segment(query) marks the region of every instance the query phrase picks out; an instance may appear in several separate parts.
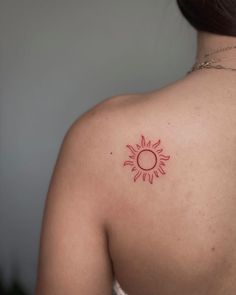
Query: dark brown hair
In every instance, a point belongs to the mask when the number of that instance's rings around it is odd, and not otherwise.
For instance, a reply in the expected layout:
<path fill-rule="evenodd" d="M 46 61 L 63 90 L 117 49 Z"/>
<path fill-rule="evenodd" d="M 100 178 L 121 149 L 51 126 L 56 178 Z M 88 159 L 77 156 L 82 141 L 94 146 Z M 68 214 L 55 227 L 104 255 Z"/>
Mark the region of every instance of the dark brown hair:
<path fill-rule="evenodd" d="M 236 36 L 236 0 L 177 0 L 178 5 L 182 13 L 192 26 L 199 31 L 204 31 L 221 35 Z"/>

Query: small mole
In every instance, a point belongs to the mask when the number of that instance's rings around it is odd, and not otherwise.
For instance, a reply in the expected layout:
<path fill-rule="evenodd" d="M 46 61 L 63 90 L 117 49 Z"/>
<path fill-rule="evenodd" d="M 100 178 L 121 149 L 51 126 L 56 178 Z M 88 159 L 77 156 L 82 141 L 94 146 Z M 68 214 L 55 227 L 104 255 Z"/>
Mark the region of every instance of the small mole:
<path fill-rule="evenodd" d="M 111 155 L 113 155 L 112 151 L 110 154 Z"/>
<path fill-rule="evenodd" d="M 211 247 L 213 248 L 210 250 L 215 251 L 215 247 Z"/>

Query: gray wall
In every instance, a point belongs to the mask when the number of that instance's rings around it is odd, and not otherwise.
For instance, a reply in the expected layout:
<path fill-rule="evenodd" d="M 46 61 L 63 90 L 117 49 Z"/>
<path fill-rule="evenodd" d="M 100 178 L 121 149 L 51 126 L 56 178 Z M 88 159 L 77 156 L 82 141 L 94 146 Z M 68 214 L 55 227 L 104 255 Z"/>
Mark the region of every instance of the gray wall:
<path fill-rule="evenodd" d="M 10 278 L 14 267 L 17 266 L 18 273 L 31 292 L 34 286 L 39 236 L 43 207 L 50 178 L 61 141 L 67 129 L 79 115 L 104 98 L 117 94 L 157 89 L 183 76 L 191 65 L 195 56 L 196 37 L 194 32 L 187 24 L 178 11 L 174 0 L 68 0 L 48 1 L 22 0 L 0 0 L 0 120 L 0 267 L 4 269 L 5 277 Z"/>

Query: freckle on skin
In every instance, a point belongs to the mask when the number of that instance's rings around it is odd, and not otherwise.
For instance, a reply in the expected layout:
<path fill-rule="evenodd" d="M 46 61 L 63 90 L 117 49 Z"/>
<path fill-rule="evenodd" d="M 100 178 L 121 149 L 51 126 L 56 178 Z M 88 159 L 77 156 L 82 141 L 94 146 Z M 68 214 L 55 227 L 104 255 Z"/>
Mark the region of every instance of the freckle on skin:
<path fill-rule="evenodd" d="M 213 248 L 210 250 L 215 251 L 215 247 L 211 247 Z"/>
<path fill-rule="evenodd" d="M 111 151 L 110 155 L 114 154 L 112 153 Z"/>

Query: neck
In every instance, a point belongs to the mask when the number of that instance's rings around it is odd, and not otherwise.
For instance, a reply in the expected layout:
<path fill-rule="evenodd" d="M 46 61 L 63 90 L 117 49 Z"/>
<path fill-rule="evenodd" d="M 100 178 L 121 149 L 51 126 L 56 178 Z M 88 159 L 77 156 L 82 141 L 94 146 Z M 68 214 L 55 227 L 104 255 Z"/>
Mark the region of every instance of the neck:
<path fill-rule="evenodd" d="M 197 42 L 198 40 L 196 59 L 200 60 L 204 60 L 204 55 L 220 48 L 224 48 L 230 46 L 235 46 L 236 44 L 236 37 L 227 36 L 223 35 L 218 35 L 206 32 L 198 31 Z M 229 50 L 222 52 L 209 56 L 209 58 L 219 57 L 220 59 L 222 56 L 222 62 L 225 57 L 225 60 L 229 58 L 233 58 L 230 62 L 236 65 L 236 47 L 235 49 Z"/>

